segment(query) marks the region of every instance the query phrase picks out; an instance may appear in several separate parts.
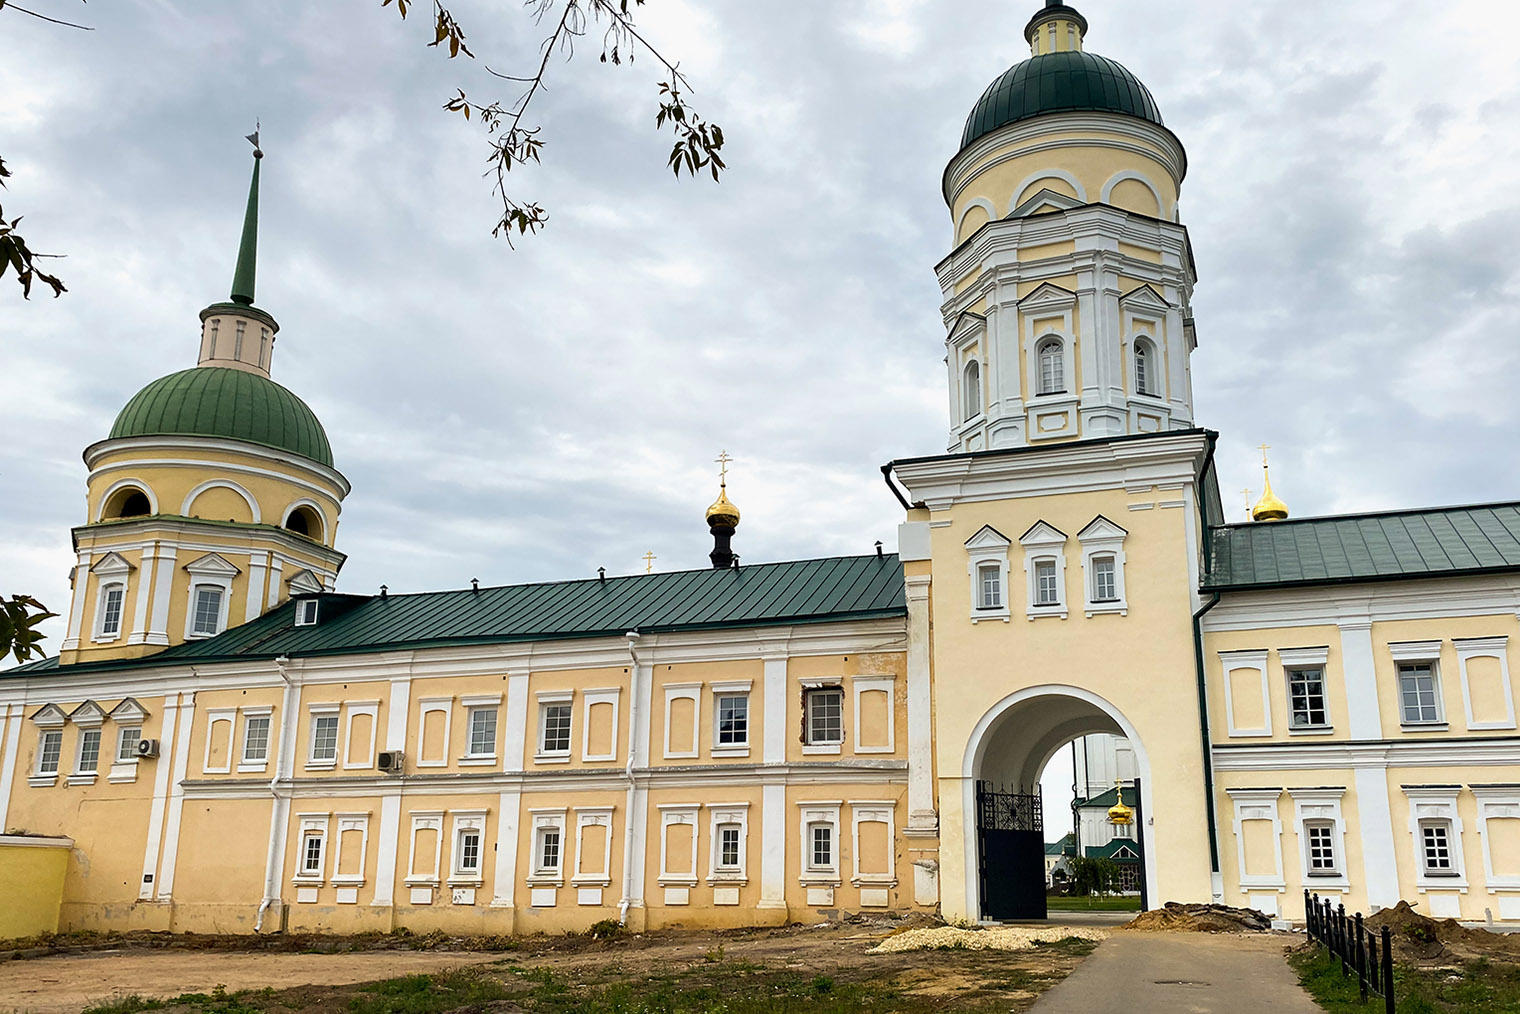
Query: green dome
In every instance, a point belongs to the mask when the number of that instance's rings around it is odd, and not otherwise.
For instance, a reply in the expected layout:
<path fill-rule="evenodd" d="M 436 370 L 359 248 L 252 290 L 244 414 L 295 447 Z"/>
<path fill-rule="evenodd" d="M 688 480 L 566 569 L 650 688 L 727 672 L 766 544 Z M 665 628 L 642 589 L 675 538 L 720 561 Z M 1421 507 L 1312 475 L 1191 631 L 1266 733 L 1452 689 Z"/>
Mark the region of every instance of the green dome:
<path fill-rule="evenodd" d="M 237 369 L 201 366 L 184 370 L 155 380 L 136 394 L 119 413 L 109 435 L 111 439 L 148 436 L 184 435 L 235 439 L 287 451 L 330 467 L 334 464 L 325 430 L 309 407 L 290 391 L 264 376 Z"/>
<path fill-rule="evenodd" d="M 1160 110 L 1148 89 L 1129 71 L 1114 60 L 1077 50 L 1054 52 L 1030 58 L 1011 67 L 991 83 L 976 104 L 966 122 L 962 140 L 962 150 L 981 137 L 1005 125 L 1049 113 L 1088 111 L 1114 113 L 1136 117 L 1163 126 Z"/>

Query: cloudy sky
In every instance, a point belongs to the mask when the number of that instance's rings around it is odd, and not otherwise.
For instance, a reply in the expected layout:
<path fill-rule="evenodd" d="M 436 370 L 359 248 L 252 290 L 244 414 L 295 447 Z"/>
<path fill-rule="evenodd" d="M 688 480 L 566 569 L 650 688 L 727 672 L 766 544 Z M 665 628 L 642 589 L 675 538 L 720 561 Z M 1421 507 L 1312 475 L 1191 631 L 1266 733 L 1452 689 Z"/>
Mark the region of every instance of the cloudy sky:
<path fill-rule="evenodd" d="M 944 450 L 943 335 L 933 266 L 950 248 L 950 224 L 937 186 L 970 108 L 988 81 L 1027 53 L 1020 33 L 1037 0 L 650 1 L 640 24 L 690 75 L 695 109 L 725 127 L 730 168 L 722 183 L 673 179 L 663 165 L 669 138 L 654 131 L 655 67 L 600 65 L 594 40 L 551 68 L 550 89 L 534 102 L 547 142 L 543 163 L 512 183 L 551 212 L 549 230 L 512 248 L 489 235 L 495 215 L 479 128 L 438 108 L 457 87 L 480 98 L 514 97 L 481 66 L 522 73 L 542 32 L 513 1 L 452 3 L 480 61 L 444 60 L 417 12 L 405 23 L 376 0 L 211 4 L 186 0 L 29 0 L 31 9 L 95 26 L 86 34 L 0 11 L 0 151 L 15 175 L 0 199 L 36 248 L 59 252 L 68 295 L 24 302 L 8 277 L 0 294 L 0 588 L 66 607 L 70 526 L 84 520 L 82 448 L 105 435 L 117 410 L 145 382 L 195 363 L 199 308 L 227 295 L 250 162 L 243 136 L 261 118 L 266 149 L 258 301 L 282 322 L 273 375 L 314 407 L 353 486 L 339 530 L 344 591 L 415 590 L 635 571 L 648 550 L 662 569 L 704 565 L 717 451 L 735 456 L 731 494 L 745 514 L 735 546 L 750 561 L 862 552 L 894 539 L 899 512 L 877 473 L 887 459 Z M 1222 433 L 1219 461 L 1226 503 L 1238 515 L 1243 485 L 1260 489 L 1255 444 L 1271 444 L 1276 489 L 1298 515 L 1519 497 L 1520 277 L 1520 8 L 1501 3 L 1365 0 L 1332 3 L 1081 0 L 1091 49 L 1122 61 L 1149 85 L 1190 156 L 1181 209 L 1198 257 L 1196 418 Z"/>

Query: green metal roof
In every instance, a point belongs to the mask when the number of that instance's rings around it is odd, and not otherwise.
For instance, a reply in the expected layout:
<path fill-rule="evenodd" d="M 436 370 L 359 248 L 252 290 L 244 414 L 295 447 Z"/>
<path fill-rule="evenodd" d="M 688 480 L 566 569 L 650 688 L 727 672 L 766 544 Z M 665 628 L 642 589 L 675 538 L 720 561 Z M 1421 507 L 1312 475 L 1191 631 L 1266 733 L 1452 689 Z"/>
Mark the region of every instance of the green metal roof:
<path fill-rule="evenodd" d="M 1122 850 L 1126 849 L 1135 854 L 1135 860 L 1122 859 L 1118 861 L 1136 861 L 1144 851 L 1137 841 L 1121 838 L 1114 838 L 1104 845 L 1092 846 L 1084 846 L 1084 852 L 1088 858 L 1103 858 L 1112 859 Z"/>
<path fill-rule="evenodd" d="M 292 392 L 262 375 L 232 368 L 199 366 L 157 379 L 138 392 L 120 412 L 111 430 L 110 439 L 142 436 L 187 435 L 236 439 L 288 451 L 330 467 L 333 463 L 330 446 L 324 429 L 311 409 Z"/>
<path fill-rule="evenodd" d="M 130 668 L 198 661 L 342 654 L 437 646 L 615 636 L 634 630 L 644 633 L 782 625 L 902 616 L 906 614 L 902 569 L 895 554 L 748 565 L 739 569 L 707 569 L 466 590 L 380 596 L 322 595 L 317 625 L 295 627 L 293 602 L 213 638 L 186 642 L 145 658 L 106 663 L 79 663 L 67 669 Z M 3 675 L 19 675 L 54 668 L 56 664 L 30 663 Z"/>
<path fill-rule="evenodd" d="M 1504 503 L 1240 524 L 1211 528 L 1209 535 L 1208 569 L 1203 582 L 1204 590 L 1232 590 L 1450 576 L 1520 570 L 1520 503 Z"/>
<path fill-rule="evenodd" d="M 1100 808 L 1106 810 L 1114 806 L 1118 800 L 1117 789 L 1111 788 L 1102 793 L 1084 800 L 1075 801 L 1074 805 L 1078 808 Z M 1131 807 L 1137 806 L 1134 787 L 1126 784 L 1123 788 L 1124 804 Z"/>
<path fill-rule="evenodd" d="M 1163 126 L 1162 116 L 1152 94 L 1133 74 L 1116 61 L 1082 51 L 1061 51 L 1033 57 L 1009 68 L 989 85 L 968 116 L 960 148 L 1005 125 L 1048 113 L 1083 111 L 1108 112 L 1136 117 Z"/>

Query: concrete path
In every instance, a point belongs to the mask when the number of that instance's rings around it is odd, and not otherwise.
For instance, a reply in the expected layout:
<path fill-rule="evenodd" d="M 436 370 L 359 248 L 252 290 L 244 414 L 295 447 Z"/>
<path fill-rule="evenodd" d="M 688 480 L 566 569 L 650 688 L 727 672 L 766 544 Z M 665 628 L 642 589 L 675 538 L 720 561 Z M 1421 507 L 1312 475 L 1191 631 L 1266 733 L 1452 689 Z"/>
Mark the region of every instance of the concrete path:
<path fill-rule="evenodd" d="M 1052 988 L 1031 1007 L 1031 1014 L 1262 1014 L 1323 1014 L 1320 1008 L 1303 992 L 1283 956 L 1283 948 L 1299 938 L 1282 935 L 1229 935 L 1143 933 L 1123 931 L 1114 933 L 1065 980 Z"/>

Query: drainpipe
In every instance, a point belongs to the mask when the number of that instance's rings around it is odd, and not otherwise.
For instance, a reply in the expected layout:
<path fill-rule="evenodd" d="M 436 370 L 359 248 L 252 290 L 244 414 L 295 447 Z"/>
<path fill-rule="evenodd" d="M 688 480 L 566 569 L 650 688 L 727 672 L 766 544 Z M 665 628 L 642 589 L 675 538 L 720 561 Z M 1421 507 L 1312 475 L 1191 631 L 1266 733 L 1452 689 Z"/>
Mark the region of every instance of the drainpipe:
<path fill-rule="evenodd" d="M 283 683 L 282 712 L 278 753 L 275 759 L 275 770 L 269 785 L 272 797 L 270 830 L 266 861 L 265 893 L 258 908 L 254 932 L 261 932 L 265 914 L 270 907 L 280 900 L 280 870 L 284 847 L 287 816 L 278 787 L 281 780 L 288 774 L 287 757 L 293 758 L 296 714 L 295 699 L 297 690 L 287 670 L 289 658 L 283 655 L 274 660 L 275 669 Z"/>
<path fill-rule="evenodd" d="M 1202 617 L 1220 602 L 1220 593 L 1216 591 L 1208 602 L 1192 614 L 1192 618 L 1198 700 L 1203 758 L 1203 769 L 1205 788 L 1206 816 L 1209 838 L 1211 869 L 1211 893 L 1218 893 L 1218 885 L 1221 876 L 1215 807 L 1215 798 L 1208 711 L 1202 631 Z"/>
<path fill-rule="evenodd" d="M 639 707 L 640 696 L 638 684 L 639 663 L 636 651 L 636 646 L 640 636 L 637 631 L 630 631 L 625 634 L 630 662 L 630 688 L 628 750 L 625 774 L 628 785 L 625 809 L 624 886 L 618 906 L 620 927 L 626 925 L 627 915 L 631 902 L 633 882 L 633 858 L 635 842 L 634 812 L 636 788 L 634 773 L 635 759 L 635 744 L 641 718 Z"/>
<path fill-rule="evenodd" d="M 888 488 L 894 495 L 905 511 L 912 511 L 913 505 L 903 495 L 900 489 L 892 480 L 892 473 L 893 467 L 892 462 L 881 466 L 881 471 L 885 482 Z"/>

